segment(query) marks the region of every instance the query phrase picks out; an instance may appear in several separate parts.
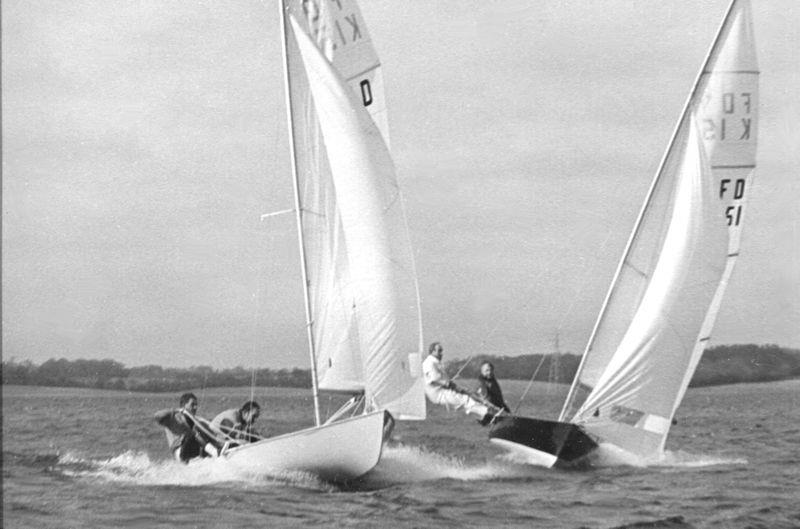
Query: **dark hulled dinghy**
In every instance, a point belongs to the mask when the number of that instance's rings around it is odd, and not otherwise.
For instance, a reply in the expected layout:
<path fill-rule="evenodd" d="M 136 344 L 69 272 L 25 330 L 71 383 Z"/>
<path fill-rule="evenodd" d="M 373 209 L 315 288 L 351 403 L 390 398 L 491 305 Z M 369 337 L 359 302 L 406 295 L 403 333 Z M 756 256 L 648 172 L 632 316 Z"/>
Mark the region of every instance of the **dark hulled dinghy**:
<path fill-rule="evenodd" d="M 491 442 L 524 459 L 528 463 L 546 467 L 559 466 L 573 466 L 579 464 L 594 450 L 598 447 L 597 443 L 578 426 L 570 423 L 516 416 L 501 416 L 496 418 L 488 436 Z"/>
<path fill-rule="evenodd" d="M 758 73 L 749 1 L 733 0 L 692 88 L 644 202 L 593 329 L 558 422 L 514 418 L 500 422 L 490 435 L 493 442 L 529 454 L 531 463 L 549 465 L 583 455 L 583 449 L 598 442 L 631 461 L 648 462 L 660 460 L 671 425 L 710 337 L 739 250 L 745 205 L 755 169 L 758 117 Z"/>

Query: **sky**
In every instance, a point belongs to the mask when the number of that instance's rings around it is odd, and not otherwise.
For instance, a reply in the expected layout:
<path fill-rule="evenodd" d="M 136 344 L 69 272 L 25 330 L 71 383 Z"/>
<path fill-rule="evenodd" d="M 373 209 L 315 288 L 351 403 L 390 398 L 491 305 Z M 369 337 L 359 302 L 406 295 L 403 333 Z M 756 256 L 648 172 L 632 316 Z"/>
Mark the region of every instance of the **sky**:
<path fill-rule="evenodd" d="M 2 358 L 41 362 L 50 358 L 112 358 L 130 366 L 308 367 L 296 228 L 289 214 L 260 221 L 260 215 L 293 207 L 277 7 L 273 1 L 191 2 L 76 0 L 70 2 L 9 0 L 2 2 Z M 557 335 L 561 352 L 582 352 L 637 214 L 695 77 L 727 6 L 727 1 L 442 0 L 438 2 L 369 0 L 360 4 L 383 66 L 393 154 L 405 200 L 420 285 L 425 341 L 441 340 L 450 359 L 482 353 L 512 355 L 553 351 Z M 800 349 L 800 3 L 793 0 L 752 0 L 761 78 L 758 168 L 749 199 L 741 252 L 714 329 L 712 344 L 771 343 Z"/>

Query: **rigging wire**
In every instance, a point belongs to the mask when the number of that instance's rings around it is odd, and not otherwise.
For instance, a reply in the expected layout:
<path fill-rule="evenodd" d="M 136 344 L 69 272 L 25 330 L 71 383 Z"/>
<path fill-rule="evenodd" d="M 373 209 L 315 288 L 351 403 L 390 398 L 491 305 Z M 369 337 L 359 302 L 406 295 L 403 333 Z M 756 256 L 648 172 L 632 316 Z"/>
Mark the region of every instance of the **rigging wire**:
<path fill-rule="evenodd" d="M 589 277 L 589 273 L 593 270 L 597 262 L 596 260 L 592 261 L 592 266 L 587 270 L 586 264 L 590 261 L 585 260 L 583 266 L 582 279 L 577 289 L 573 291 L 572 300 L 560 319 L 557 326 L 557 332 L 560 331 L 566 319 L 573 310 L 577 302 L 578 297 L 584 289 Z M 514 415 L 518 411 L 530 390 L 536 377 L 542 366 L 547 355 L 542 355 L 539 363 L 533 373 L 514 410 Z M 481 349 L 503 323 L 507 320 L 511 313 L 509 310 L 504 317 L 498 319 L 494 326 L 481 342 L 478 349 Z M 452 380 L 456 380 L 461 373 L 473 359 L 475 355 L 470 355 L 464 362 L 452 378 Z M 614 230 L 608 230 L 605 237 L 600 246 L 600 253 L 603 253 L 607 245 Z M 549 270 L 557 257 L 555 253 L 544 269 Z M 534 300 L 532 295 L 522 306 L 519 310 L 523 310 Z M 551 305 L 556 301 L 551 300 Z"/>
<path fill-rule="evenodd" d="M 577 301 L 579 295 L 584 289 L 590 275 L 598 261 L 594 260 L 592 265 L 587 271 L 585 264 L 589 261 L 584 261 L 584 272 L 581 274 L 582 278 L 578 288 L 574 291 L 571 302 L 567 309 L 563 314 L 558 323 L 557 328 L 557 333 L 560 331 L 567 317 L 572 311 Z M 514 411 L 516 413 L 530 390 L 537 374 L 543 364 L 546 355 L 542 355 L 541 359 L 528 384 L 520 397 L 518 404 Z M 610 239 L 611 234 L 614 230 L 608 230 L 604 239 L 600 246 L 600 252 L 603 253 Z"/>
<path fill-rule="evenodd" d="M 201 389 L 200 402 L 205 402 L 205 394 L 207 386 L 208 374 L 208 373 L 207 369 L 204 373 L 204 379 L 203 384 Z"/>
<path fill-rule="evenodd" d="M 257 330 L 259 317 L 259 309 L 263 300 L 265 297 L 263 294 L 265 289 L 263 281 L 257 279 L 258 284 L 253 297 L 255 298 L 255 308 L 252 313 L 252 328 Z M 250 401 L 255 401 L 255 396 L 256 367 L 254 363 L 251 368 Z M 255 358 L 257 351 L 257 339 L 251 340 L 251 358 Z M 258 270 L 259 273 L 257 277 L 259 278 L 263 277 L 264 272 L 262 264 L 262 269 Z"/>
<path fill-rule="evenodd" d="M 266 283 L 265 279 L 267 258 L 259 259 L 261 264 L 256 270 L 256 286 L 255 290 L 252 294 L 255 299 L 255 306 L 252 315 L 252 328 L 257 330 L 259 322 L 259 311 L 266 296 L 265 297 Z M 272 148 L 273 152 L 278 152 L 278 142 L 279 144 L 281 125 L 280 120 L 274 120 L 274 128 Z M 251 369 L 250 401 L 255 401 L 256 366 L 254 362 Z M 295 210 L 291 208 L 280 211 L 259 216 L 261 223 L 267 218 Z M 257 351 L 257 338 L 251 342 L 251 358 L 255 358 Z M 265 246 L 270 246 L 266 243 Z"/>
<path fill-rule="evenodd" d="M 505 323 L 513 312 L 509 309 L 504 316 L 496 320 L 495 325 L 479 344 L 478 349 L 482 350 L 485 345 L 488 341 L 499 328 L 501 324 Z M 475 355 L 471 354 L 452 378 L 452 380 L 456 380 L 460 374 L 472 360 Z M 525 309 L 533 300 L 533 296 L 530 296 L 520 309 L 521 310 Z M 546 269 L 550 270 L 550 267 L 556 259 L 557 255 L 554 254 L 546 266 Z M 535 279 L 540 279 L 540 276 Z"/>
<path fill-rule="evenodd" d="M 254 367 L 252 368 L 251 381 L 251 386 L 250 397 L 249 401 L 254 401 L 255 379 L 256 381 L 256 368 Z"/>
<path fill-rule="evenodd" d="M 513 415 L 516 415 L 533 383 L 538 373 L 544 362 L 546 356 L 542 355 L 539 363 L 528 383 L 525 389 L 520 397 L 518 402 L 513 411 Z"/>

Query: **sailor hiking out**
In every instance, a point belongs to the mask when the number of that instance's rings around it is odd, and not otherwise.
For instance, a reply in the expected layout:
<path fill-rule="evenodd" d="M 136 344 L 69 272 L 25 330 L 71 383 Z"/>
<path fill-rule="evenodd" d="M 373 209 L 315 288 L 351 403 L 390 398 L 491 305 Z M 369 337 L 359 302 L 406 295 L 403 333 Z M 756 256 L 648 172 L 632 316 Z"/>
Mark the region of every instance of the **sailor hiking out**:
<path fill-rule="evenodd" d="M 218 414 L 211 422 L 211 426 L 225 434 L 229 439 L 238 441 L 237 445 L 243 442 L 252 442 L 264 438 L 254 427 L 254 423 L 260 414 L 260 405 L 254 401 L 247 401 L 239 408 L 234 408 L 226 410 Z"/>
<path fill-rule="evenodd" d="M 486 401 L 495 406 L 502 409 L 506 412 L 510 413 L 511 411 L 505 402 L 501 388 L 495 376 L 493 363 L 487 361 L 483 361 L 480 367 L 480 374 L 478 378 L 478 386 L 476 393 Z"/>
<path fill-rule="evenodd" d="M 170 451 L 177 460 L 185 463 L 192 459 L 218 455 L 219 448 L 218 442 L 209 435 L 208 428 L 201 423 L 202 419 L 195 415 L 198 408 L 198 398 L 192 393 L 184 393 L 179 400 L 179 409 L 167 409 L 156 412 L 154 418 L 158 424 L 164 427 Z"/>
<path fill-rule="evenodd" d="M 429 347 L 429 353 L 422 366 L 425 383 L 425 392 L 427 397 L 432 403 L 458 409 L 464 407 L 465 413 L 476 415 L 482 425 L 488 424 L 496 413 L 502 410 L 488 402 L 481 402 L 466 390 L 459 387 L 447 376 L 441 361 L 443 354 L 443 346 L 438 342 L 432 342 Z"/>

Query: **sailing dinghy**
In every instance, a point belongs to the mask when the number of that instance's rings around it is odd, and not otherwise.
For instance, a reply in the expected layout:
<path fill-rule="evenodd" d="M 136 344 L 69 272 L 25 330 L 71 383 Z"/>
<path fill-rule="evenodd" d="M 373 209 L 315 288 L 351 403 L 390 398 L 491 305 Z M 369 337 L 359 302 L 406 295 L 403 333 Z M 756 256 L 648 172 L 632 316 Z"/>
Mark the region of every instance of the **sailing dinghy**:
<path fill-rule="evenodd" d="M 641 462 L 657 460 L 663 453 L 670 426 L 707 343 L 738 253 L 747 193 L 751 186 L 755 166 L 758 96 L 758 74 L 749 1 L 733 0 L 694 84 L 650 188 L 596 322 L 558 421 L 519 417 L 498 417 L 489 435 L 491 441 L 525 457 L 532 464 L 548 466 L 581 462 L 601 444 Z"/>
<path fill-rule="evenodd" d="M 296 215 L 304 290 L 316 423 L 307 429 L 223 450 L 220 457 L 247 472 L 264 473 L 305 470 L 326 480 L 343 481 L 361 476 L 377 465 L 392 420 L 422 420 L 426 414 L 421 372 L 422 333 L 417 282 L 403 206 L 388 145 L 388 131 L 381 65 L 355 0 L 282 0 L 280 9 Z M 324 423 L 320 420 L 319 390 L 356 395 Z"/>

